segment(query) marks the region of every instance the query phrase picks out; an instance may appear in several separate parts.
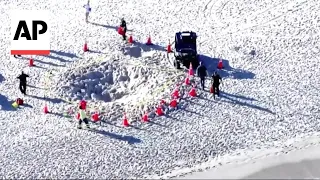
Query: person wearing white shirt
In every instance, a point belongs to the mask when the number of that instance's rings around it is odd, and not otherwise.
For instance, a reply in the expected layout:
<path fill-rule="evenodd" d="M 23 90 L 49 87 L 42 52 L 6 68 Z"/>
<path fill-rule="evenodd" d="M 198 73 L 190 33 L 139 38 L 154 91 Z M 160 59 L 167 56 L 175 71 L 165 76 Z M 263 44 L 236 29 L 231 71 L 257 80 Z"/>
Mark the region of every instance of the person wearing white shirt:
<path fill-rule="evenodd" d="M 83 6 L 86 10 L 86 15 L 85 13 L 86 17 L 86 23 L 88 23 L 89 12 L 90 13 L 91 12 L 90 1 L 91 0 L 88 0 L 87 4 Z"/>

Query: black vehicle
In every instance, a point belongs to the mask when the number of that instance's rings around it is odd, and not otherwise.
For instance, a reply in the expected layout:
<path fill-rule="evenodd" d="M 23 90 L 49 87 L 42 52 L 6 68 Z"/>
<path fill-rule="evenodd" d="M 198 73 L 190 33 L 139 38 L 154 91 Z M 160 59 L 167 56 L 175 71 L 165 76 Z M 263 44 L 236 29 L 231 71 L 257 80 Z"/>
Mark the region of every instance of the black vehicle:
<path fill-rule="evenodd" d="M 197 40 L 196 42 L 197 37 L 196 33 L 191 31 L 184 31 L 182 32 L 177 32 L 175 36 L 175 46 L 174 55 L 175 57 L 174 64 L 177 69 L 180 69 L 180 65 L 186 66 L 188 69 L 191 62 L 192 64 L 193 69 L 194 68 L 198 67 L 199 63 L 197 51 Z"/>

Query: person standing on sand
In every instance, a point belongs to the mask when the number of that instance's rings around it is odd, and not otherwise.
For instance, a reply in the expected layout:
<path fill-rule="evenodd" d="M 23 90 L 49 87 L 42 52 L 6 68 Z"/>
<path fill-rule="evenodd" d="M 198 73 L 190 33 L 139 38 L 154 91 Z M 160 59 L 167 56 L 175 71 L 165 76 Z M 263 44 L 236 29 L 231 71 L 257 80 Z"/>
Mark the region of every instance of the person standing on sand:
<path fill-rule="evenodd" d="M 201 63 L 203 62 L 200 62 L 200 66 L 198 67 L 196 71 L 198 76 L 200 77 L 201 87 L 202 85 L 202 90 L 204 90 L 205 83 L 205 79 L 207 75 L 207 71 L 206 67 Z"/>
<path fill-rule="evenodd" d="M 23 93 L 25 96 L 26 94 L 27 79 L 27 78 L 30 76 L 26 74 L 22 71 L 21 76 L 20 74 L 17 78 L 20 80 L 19 87 L 19 88 L 22 94 Z"/>
<path fill-rule="evenodd" d="M 214 98 L 215 100 L 215 95 L 216 93 L 219 98 L 220 96 L 220 89 L 219 87 L 222 82 L 222 79 L 220 75 L 216 72 L 214 72 L 214 74 L 212 76 L 212 85 Z"/>
<path fill-rule="evenodd" d="M 122 37 L 123 35 L 123 40 L 126 40 L 126 36 L 127 28 L 126 22 L 123 17 L 122 19 L 121 17 L 121 21 L 120 26 L 123 30 L 123 32 Z"/>
<path fill-rule="evenodd" d="M 86 21 L 86 23 L 90 22 L 88 21 L 89 15 L 90 11 L 91 13 L 90 0 L 88 0 L 86 5 L 82 6 L 86 9 L 85 17 Z"/>

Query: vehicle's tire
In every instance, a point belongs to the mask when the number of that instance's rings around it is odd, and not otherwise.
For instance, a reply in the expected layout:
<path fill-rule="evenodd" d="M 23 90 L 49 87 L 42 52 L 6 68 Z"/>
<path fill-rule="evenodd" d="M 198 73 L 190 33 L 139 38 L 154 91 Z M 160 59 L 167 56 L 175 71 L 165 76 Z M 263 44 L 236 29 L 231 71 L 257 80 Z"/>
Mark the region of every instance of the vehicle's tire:
<path fill-rule="evenodd" d="M 199 66 L 199 61 L 197 60 L 196 59 L 193 63 L 193 67 L 196 68 Z"/>
<path fill-rule="evenodd" d="M 196 68 L 200 65 L 200 60 L 199 55 L 197 55 L 195 60 L 193 62 L 193 67 Z"/>
<path fill-rule="evenodd" d="M 180 62 L 178 62 L 175 58 L 174 63 L 174 65 L 176 69 L 180 69 Z"/>
<path fill-rule="evenodd" d="M 185 59 L 184 61 L 183 59 L 183 66 L 187 68 L 189 68 L 190 63 L 191 61 Z"/>

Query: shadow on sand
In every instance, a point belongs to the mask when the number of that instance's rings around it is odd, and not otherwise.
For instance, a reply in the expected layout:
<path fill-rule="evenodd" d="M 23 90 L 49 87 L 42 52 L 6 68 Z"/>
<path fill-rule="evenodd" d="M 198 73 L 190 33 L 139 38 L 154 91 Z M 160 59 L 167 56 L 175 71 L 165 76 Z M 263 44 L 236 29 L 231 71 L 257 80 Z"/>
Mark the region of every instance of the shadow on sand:
<path fill-rule="evenodd" d="M 132 57 L 137 58 L 141 57 L 144 52 L 157 51 L 166 51 L 166 49 L 165 48 L 161 46 L 156 44 L 148 45 L 147 45 L 144 43 L 139 42 L 135 41 L 133 44 L 128 46 L 124 47 L 123 51 L 124 55 L 128 55 Z"/>
<path fill-rule="evenodd" d="M 53 53 L 57 55 L 66 57 L 71 58 L 79 58 L 75 53 L 65 52 L 57 50 L 52 50 L 50 51 L 51 53 L 49 54 Z M 64 60 L 62 59 L 62 61 L 66 61 Z"/>
<path fill-rule="evenodd" d="M 140 143 L 143 142 L 139 139 L 132 136 L 121 135 L 109 132 L 102 130 L 92 129 L 92 131 L 105 136 L 118 140 L 127 142 L 129 144 L 133 144 Z"/>
<path fill-rule="evenodd" d="M 266 112 L 268 113 L 275 114 L 275 113 L 268 109 L 260 106 L 251 104 L 250 102 L 254 101 L 258 101 L 257 100 L 253 98 L 247 97 L 240 95 L 235 95 L 222 91 L 220 93 L 220 97 L 224 99 L 221 99 L 221 101 L 228 103 L 242 105 L 240 106 L 245 106 L 251 108 Z"/>
<path fill-rule="evenodd" d="M 31 95 L 28 95 L 28 96 L 39 100 L 48 101 L 52 103 L 59 103 L 66 102 L 64 100 L 57 98 L 43 97 Z"/>
<path fill-rule="evenodd" d="M 16 109 L 12 107 L 12 105 L 13 101 L 9 101 L 7 97 L 1 94 L 0 95 L 0 110 L 5 111 L 15 111 Z"/>
<path fill-rule="evenodd" d="M 0 75 L 0 83 L 4 81 L 5 81 L 5 79 L 1 73 Z"/>
<path fill-rule="evenodd" d="M 220 70 L 217 69 L 219 58 L 215 58 L 209 57 L 205 55 L 201 55 L 200 54 L 199 59 L 206 67 L 208 71 L 209 75 L 212 75 L 214 71 L 217 71 L 220 75 L 221 77 L 225 78 L 244 79 L 253 79 L 255 76 L 255 74 L 251 72 L 244 70 L 240 69 L 236 69 L 230 66 L 228 60 L 222 59 L 222 63 L 224 68 Z"/>

